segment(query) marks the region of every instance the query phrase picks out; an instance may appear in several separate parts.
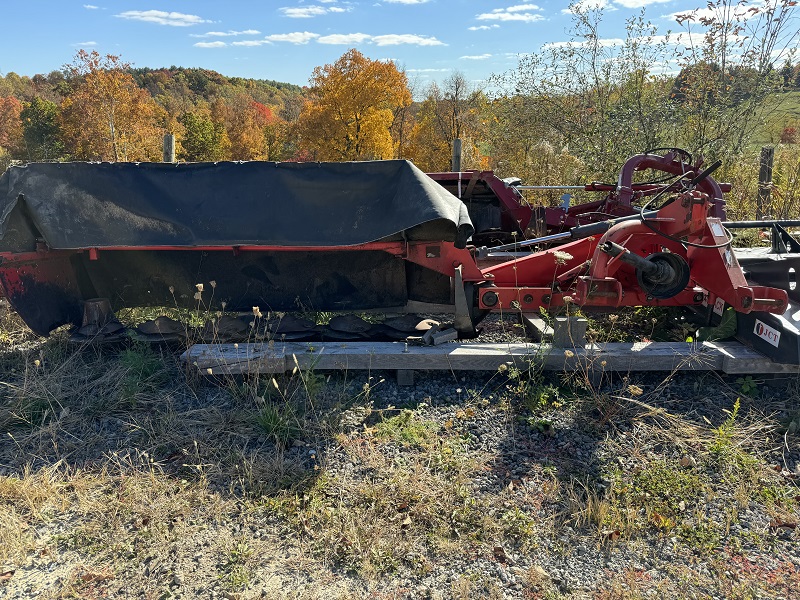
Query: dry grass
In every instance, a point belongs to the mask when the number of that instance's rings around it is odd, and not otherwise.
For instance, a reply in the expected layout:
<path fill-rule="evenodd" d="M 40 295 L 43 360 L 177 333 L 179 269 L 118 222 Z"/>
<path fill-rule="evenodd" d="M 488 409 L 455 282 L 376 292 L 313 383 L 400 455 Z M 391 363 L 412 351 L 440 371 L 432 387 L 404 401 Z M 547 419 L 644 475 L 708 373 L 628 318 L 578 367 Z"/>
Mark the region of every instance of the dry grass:
<path fill-rule="evenodd" d="M 771 414 L 778 406 L 744 400 L 736 411 L 732 403 L 739 390 L 730 387 L 729 401 L 699 399 L 690 406 L 669 396 L 671 378 L 645 392 L 631 380 L 609 375 L 595 382 L 585 373 L 564 381 L 545 380 L 538 373 L 501 373 L 477 391 L 464 391 L 461 405 L 443 417 L 440 408 L 417 406 L 396 410 L 382 395 L 380 378 L 299 372 L 282 377 L 204 380 L 184 370 L 169 350 L 135 345 L 116 349 L 73 348 L 57 338 L 3 358 L 0 415 L 0 571 L 15 569 L 7 585 L 20 594 L 31 588 L 50 598 L 207 596 L 211 590 L 242 598 L 259 594 L 276 598 L 396 598 L 453 564 L 525 562 L 517 580 L 528 598 L 576 597 L 530 561 L 549 542 L 567 557 L 579 544 L 599 554 L 624 546 L 651 549 L 674 537 L 679 551 L 721 570 L 720 540 L 728 540 L 724 551 L 745 560 L 731 531 L 744 512 L 756 504 L 765 518 L 787 523 L 797 519 L 797 485 L 773 468 L 775 449 L 788 433 Z M 687 565 L 656 581 L 633 569 L 598 575 L 598 598 L 632 598 L 681 594 L 686 588 L 734 598 L 791 584 L 796 572 L 741 562 L 736 576 L 711 577 Z M 503 597 L 504 584 L 495 576 L 465 568 L 461 575 L 440 585 L 446 598 Z M 503 426 L 486 447 L 474 443 L 471 426 L 487 416 Z M 553 444 L 578 438 L 597 444 L 592 456 L 578 459 Z M 705 514 L 713 508 L 725 518 L 713 522 Z M 512 473 L 525 460 L 525 475 Z M 757 543 L 771 544 L 769 531 Z"/>

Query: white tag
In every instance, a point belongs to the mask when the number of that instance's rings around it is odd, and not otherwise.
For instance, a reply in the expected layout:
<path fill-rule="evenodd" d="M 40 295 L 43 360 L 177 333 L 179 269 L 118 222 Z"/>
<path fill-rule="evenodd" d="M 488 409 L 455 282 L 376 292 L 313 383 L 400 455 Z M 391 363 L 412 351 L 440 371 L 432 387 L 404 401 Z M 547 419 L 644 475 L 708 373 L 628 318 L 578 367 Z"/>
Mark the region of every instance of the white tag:
<path fill-rule="evenodd" d="M 715 313 L 720 316 L 723 315 L 725 306 L 725 301 L 721 298 L 717 298 L 714 304 L 713 311 Z"/>
<path fill-rule="evenodd" d="M 715 221 L 711 221 L 709 224 L 713 235 L 717 237 L 725 237 L 724 230 L 721 224 Z"/>
<path fill-rule="evenodd" d="M 780 337 L 781 333 L 778 331 L 768 326 L 760 320 L 756 319 L 753 333 L 766 341 L 775 347 L 779 346 Z"/>

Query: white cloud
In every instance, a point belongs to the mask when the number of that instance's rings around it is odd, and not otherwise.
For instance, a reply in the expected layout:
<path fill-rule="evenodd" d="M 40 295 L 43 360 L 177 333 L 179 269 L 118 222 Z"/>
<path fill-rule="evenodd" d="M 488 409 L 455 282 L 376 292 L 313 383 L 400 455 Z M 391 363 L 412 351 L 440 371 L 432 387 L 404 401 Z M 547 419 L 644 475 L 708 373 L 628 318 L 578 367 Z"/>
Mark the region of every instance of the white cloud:
<path fill-rule="evenodd" d="M 304 31 L 281 34 L 271 34 L 260 40 L 246 40 L 231 42 L 231 46 L 258 46 L 275 42 L 284 42 L 296 44 L 306 44 L 311 41 L 315 41 L 320 44 L 337 45 L 355 45 L 365 43 L 370 43 L 380 46 L 388 46 L 405 44 L 423 46 L 442 46 L 447 45 L 434 37 L 428 37 L 409 34 L 391 34 L 375 36 L 363 33 L 330 34 L 322 36 L 317 33 Z M 225 42 L 204 42 L 203 45 L 194 44 L 201 47 L 221 47 Z"/>
<path fill-rule="evenodd" d="M 423 68 L 421 69 L 406 69 L 407 72 L 422 73 L 446 72 L 448 72 L 451 70 L 450 69 L 444 68 Z"/>
<path fill-rule="evenodd" d="M 593 44 L 594 42 L 590 40 L 580 42 L 574 41 L 564 41 L 548 43 L 542 46 L 543 49 L 562 48 L 576 48 L 587 47 Z M 596 40 L 599 47 L 616 47 L 625 45 L 625 40 L 618 38 L 603 38 Z"/>
<path fill-rule="evenodd" d="M 94 5 L 88 4 L 84 4 L 83 7 L 88 10 L 95 10 L 99 9 L 99 7 Z"/>
<path fill-rule="evenodd" d="M 510 6 L 504 10 L 511 13 L 516 12 L 525 12 L 541 10 L 541 8 L 534 4 L 523 4 L 519 5 Z M 498 10 L 503 10 L 502 8 Z"/>
<path fill-rule="evenodd" d="M 487 54 L 475 55 L 469 55 L 461 56 L 460 59 L 467 60 L 484 60 L 492 57 L 492 54 L 486 53 Z"/>
<path fill-rule="evenodd" d="M 99 44 L 95 41 L 88 41 L 84 42 L 81 42 L 73 44 L 71 46 L 83 48 L 84 47 L 93 47 L 98 45 Z"/>
<path fill-rule="evenodd" d="M 249 29 L 250 30 L 236 31 L 230 30 L 226 32 L 212 31 L 206 33 L 200 34 L 190 34 L 190 37 L 200 38 L 215 37 L 224 37 L 244 35 L 257 35 L 261 33 L 261 32 L 257 30 Z"/>
<path fill-rule="evenodd" d="M 202 48 L 218 48 L 227 46 L 226 42 L 220 41 L 214 41 L 212 42 L 198 42 L 194 44 L 195 47 Z"/>
<path fill-rule="evenodd" d="M 311 6 L 291 7 L 284 7 L 277 9 L 285 16 L 291 18 L 311 18 L 332 13 L 343 13 L 348 12 L 350 8 L 335 6 L 326 7 L 317 5 L 309 5 Z"/>
<path fill-rule="evenodd" d="M 428 37 L 409 34 L 387 34 L 387 35 L 372 36 L 372 41 L 379 46 L 398 45 L 405 44 L 423 46 L 443 46 L 447 44 L 434 37 Z"/>
<path fill-rule="evenodd" d="M 265 40 L 276 42 L 286 42 L 296 44 L 306 44 L 312 40 L 320 37 L 319 34 L 308 32 L 291 32 L 293 33 L 281 34 L 274 34 L 266 36 Z"/>
<path fill-rule="evenodd" d="M 198 16 L 175 12 L 169 12 L 154 10 L 146 11 L 125 11 L 114 16 L 129 20 L 134 20 L 159 24 L 159 25 L 176 26 L 180 27 L 189 26 L 210 22 Z"/>
<path fill-rule="evenodd" d="M 265 45 L 270 45 L 273 43 L 268 40 L 244 40 L 240 41 L 236 41 L 231 43 L 232 46 L 251 47 L 255 47 Z"/>
<path fill-rule="evenodd" d="M 626 8 L 640 8 L 648 6 L 655 4 L 670 2 L 672 0 L 614 0 L 615 4 L 618 4 Z"/>
<path fill-rule="evenodd" d="M 322 44 L 343 45 L 352 45 L 359 44 L 372 39 L 372 36 L 368 34 L 358 33 L 353 33 L 349 34 L 334 34 L 318 37 L 317 42 Z"/>
<path fill-rule="evenodd" d="M 306 7 L 285 7 L 279 8 L 279 11 L 283 13 L 284 16 L 292 18 L 311 18 L 317 16 L 324 15 L 329 11 L 325 7 L 319 6 L 308 6 Z"/>
<path fill-rule="evenodd" d="M 488 25 L 474 26 L 469 27 L 468 30 L 473 31 L 479 31 L 495 29 L 501 27 L 497 24 L 491 24 L 493 25 Z"/>
<path fill-rule="evenodd" d="M 430 0 L 384 0 L 388 3 L 394 3 L 410 5 L 427 3 Z"/>
<path fill-rule="evenodd" d="M 661 44 L 666 44 L 677 47 L 681 46 L 686 47 L 703 43 L 705 39 L 705 35 L 701 33 L 685 33 L 673 34 L 669 36 L 661 35 L 631 38 L 632 42 L 653 46 Z M 591 45 L 592 41 L 589 40 L 585 41 L 564 41 L 548 43 L 543 45 L 541 49 L 564 48 L 576 48 L 587 47 Z M 621 47 L 625 45 L 625 40 L 618 38 L 602 38 L 597 40 L 597 44 L 601 47 Z"/>
<path fill-rule="evenodd" d="M 532 11 L 541 11 L 540 6 L 533 4 L 521 4 L 503 8 L 493 9 L 491 12 L 478 14 L 476 20 L 492 20 L 506 22 L 516 21 L 521 22 L 534 22 L 543 20 L 545 17 Z"/>

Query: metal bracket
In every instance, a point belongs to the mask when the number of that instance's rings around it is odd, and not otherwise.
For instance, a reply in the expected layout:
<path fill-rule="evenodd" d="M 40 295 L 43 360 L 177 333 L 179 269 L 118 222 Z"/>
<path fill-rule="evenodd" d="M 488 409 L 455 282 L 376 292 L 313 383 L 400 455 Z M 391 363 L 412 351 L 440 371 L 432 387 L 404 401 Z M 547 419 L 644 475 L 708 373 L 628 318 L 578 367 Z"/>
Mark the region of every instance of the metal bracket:
<path fill-rule="evenodd" d="M 463 278 L 462 265 L 455 266 L 454 281 L 454 289 L 455 311 L 454 327 L 461 338 L 470 338 L 475 337 L 477 332 L 471 316 L 470 306 L 467 299 Z"/>

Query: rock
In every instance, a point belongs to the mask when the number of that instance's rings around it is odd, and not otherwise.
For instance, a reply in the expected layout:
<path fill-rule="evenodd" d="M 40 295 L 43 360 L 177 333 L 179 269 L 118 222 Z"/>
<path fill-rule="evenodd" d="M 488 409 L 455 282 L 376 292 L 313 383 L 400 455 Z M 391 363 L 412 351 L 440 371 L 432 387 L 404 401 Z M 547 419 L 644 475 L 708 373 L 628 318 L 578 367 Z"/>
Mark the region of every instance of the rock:
<path fill-rule="evenodd" d="M 535 565 L 530 568 L 530 572 L 537 578 L 545 580 L 550 579 L 550 575 L 548 573 L 544 568 L 539 565 Z"/>

